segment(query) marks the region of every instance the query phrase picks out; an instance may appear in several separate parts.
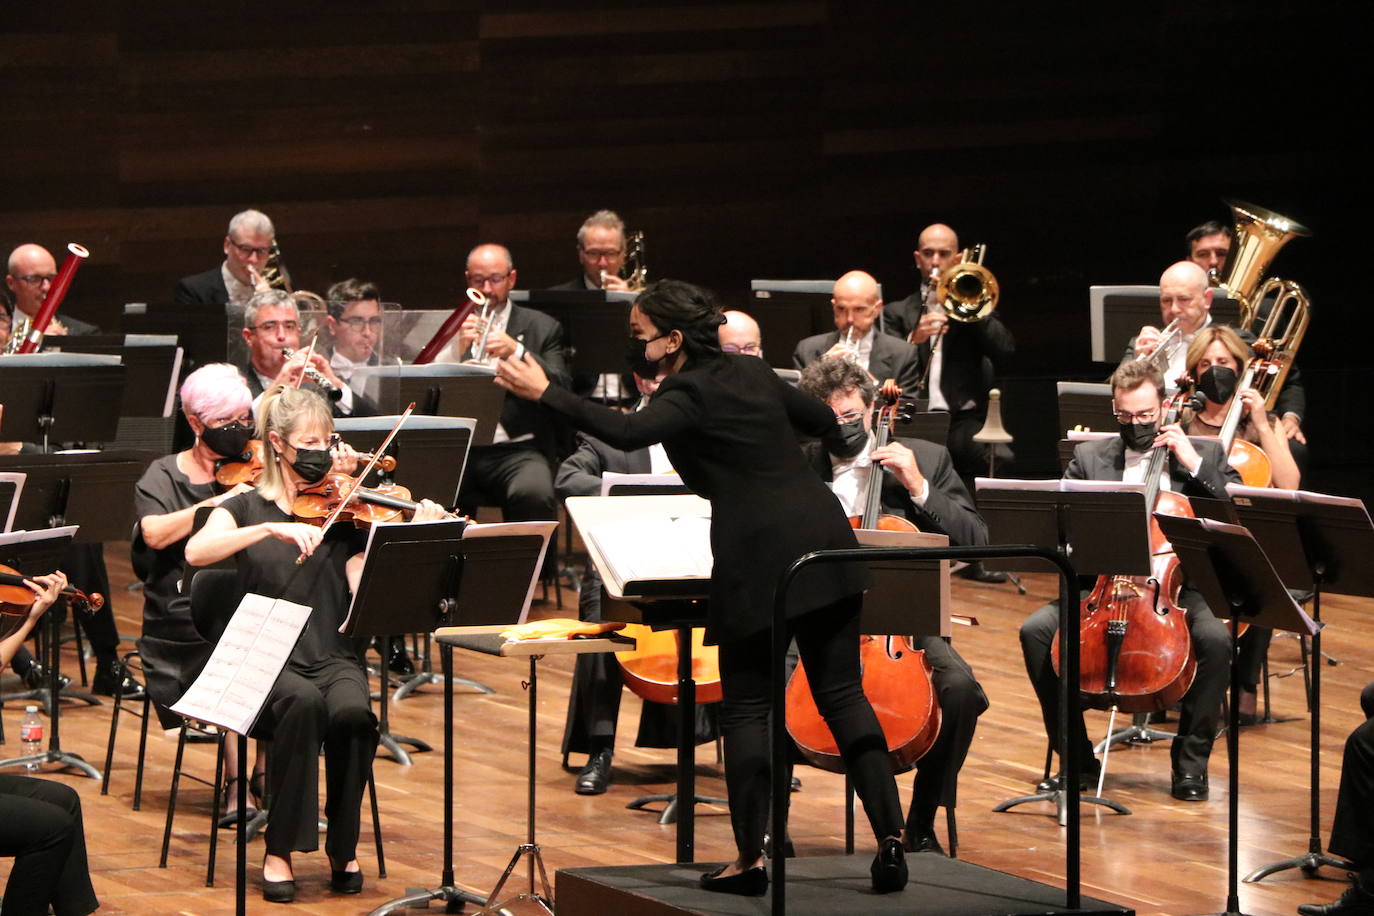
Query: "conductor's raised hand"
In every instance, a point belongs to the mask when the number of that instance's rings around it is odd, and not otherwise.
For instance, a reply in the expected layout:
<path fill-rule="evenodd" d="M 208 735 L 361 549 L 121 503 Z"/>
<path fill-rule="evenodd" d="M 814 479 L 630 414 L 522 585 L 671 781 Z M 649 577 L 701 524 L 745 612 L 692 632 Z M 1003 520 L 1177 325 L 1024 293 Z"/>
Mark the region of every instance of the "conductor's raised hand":
<path fill-rule="evenodd" d="M 497 364 L 495 382 L 501 387 L 518 397 L 529 400 L 538 400 L 549 386 L 549 381 L 542 367 L 530 354 L 526 352 L 520 360 L 513 357 L 500 360 Z"/>
<path fill-rule="evenodd" d="M 321 542 L 323 537 L 323 528 L 312 525 L 298 522 L 284 522 L 280 523 L 266 523 L 268 534 L 272 537 L 295 545 L 305 557 L 311 555 Z"/>

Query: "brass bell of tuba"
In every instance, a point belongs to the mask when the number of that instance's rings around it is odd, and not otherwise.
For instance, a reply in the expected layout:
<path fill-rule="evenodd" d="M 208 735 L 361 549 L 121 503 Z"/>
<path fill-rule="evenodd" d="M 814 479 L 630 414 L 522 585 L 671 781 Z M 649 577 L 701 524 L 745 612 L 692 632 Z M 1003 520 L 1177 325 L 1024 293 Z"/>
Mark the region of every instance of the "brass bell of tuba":
<path fill-rule="evenodd" d="M 628 236 L 626 248 L 627 252 L 622 272 L 624 278 L 629 288 L 635 291 L 642 291 L 647 284 L 646 246 L 643 231 L 635 231 Z"/>
<path fill-rule="evenodd" d="M 1240 304 L 1239 327 L 1248 329 L 1254 324 L 1262 297 L 1257 294 L 1275 254 L 1294 237 L 1309 237 L 1312 233 L 1299 223 L 1265 208 L 1241 201 L 1225 201 L 1232 210 L 1235 226 L 1235 238 L 1226 259 L 1225 267 L 1216 284 L 1228 297 L 1236 299 Z"/>
<path fill-rule="evenodd" d="M 986 251 L 986 245 L 979 243 L 961 252 L 961 259 L 940 277 L 936 292 L 936 299 L 950 319 L 966 323 L 974 323 L 986 319 L 996 308 L 1000 293 L 998 282 L 992 272 L 982 264 Z"/>
<path fill-rule="evenodd" d="M 1275 368 L 1269 372 L 1259 374 L 1254 381 L 1254 388 L 1264 396 L 1266 409 L 1273 409 L 1310 322 L 1310 301 L 1304 289 L 1296 282 L 1270 277 L 1256 292 L 1254 301 L 1258 304 L 1272 297 L 1273 301 L 1253 348 L 1257 356 L 1264 358 Z"/>

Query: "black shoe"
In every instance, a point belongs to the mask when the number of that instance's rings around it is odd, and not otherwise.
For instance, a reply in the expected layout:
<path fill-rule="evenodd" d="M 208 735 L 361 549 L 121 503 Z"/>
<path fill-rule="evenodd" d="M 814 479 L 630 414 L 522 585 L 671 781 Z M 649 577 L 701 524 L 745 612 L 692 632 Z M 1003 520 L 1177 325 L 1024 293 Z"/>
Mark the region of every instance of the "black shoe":
<path fill-rule="evenodd" d="M 252 774 L 249 781 L 249 789 L 250 797 L 255 805 L 262 809 L 266 795 L 265 790 L 265 772 L 260 771 Z"/>
<path fill-rule="evenodd" d="M 702 888 L 709 891 L 746 896 L 761 896 L 768 890 L 768 876 L 764 866 L 757 866 L 727 877 L 720 876 L 727 866 L 723 866 L 714 872 L 701 875 L 699 881 Z"/>
<path fill-rule="evenodd" d="M 294 879 L 290 879 L 282 881 L 271 881 L 264 879 L 262 885 L 262 896 L 265 901 L 276 903 L 290 903 L 294 901 L 296 886 Z"/>
<path fill-rule="evenodd" d="M 610 778 L 612 755 L 611 750 L 602 750 L 593 755 L 579 773 L 575 785 L 575 792 L 580 795 L 596 795 L 606 793 Z"/>
<path fill-rule="evenodd" d="M 359 894 L 363 887 L 363 876 L 361 871 L 351 872 L 344 870 L 331 869 L 330 890 L 335 893 L 342 894 Z"/>
<path fill-rule="evenodd" d="M 27 688 L 31 690 L 38 690 L 48 687 L 49 676 L 47 671 L 41 664 L 34 664 L 22 675 L 22 679 Z M 59 692 L 70 684 L 71 680 L 68 676 L 59 674 L 58 681 Z"/>
<path fill-rule="evenodd" d="M 1364 890 L 1357 882 L 1349 888 L 1336 900 L 1327 904 L 1309 904 L 1301 905 L 1296 909 L 1300 916 L 1374 916 L 1374 895 Z"/>
<path fill-rule="evenodd" d="M 1094 759 L 1090 764 L 1086 764 L 1080 768 L 1079 783 L 1080 792 L 1095 791 L 1101 772 L 1101 763 Z M 1047 792 L 1062 791 L 1064 786 L 1064 776 L 1063 771 L 1038 783 L 1036 787 L 1038 792 Z"/>
<path fill-rule="evenodd" d="M 932 827 L 924 827 L 916 828 L 908 827 L 903 837 L 903 847 L 906 852 L 915 853 L 933 853 L 944 855 L 944 851 Z"/>
<path fill-rule="evenodd" d="M 231 806 L 237 804 L 237 783 L 240 782 L 240 777 L 233 777 L 225 782 L 222 788 L 221 816 L 218 823 L 219 828 L 233 828 L 237 826 L 238 820 L 238 810 L 229 810 Z M 258 808 L 253 805 L 250 795 L 250 800 L 244 812 L 244 819 L 245 825 L 258 815 Z"/>
<path fill-rule="evenodd" d="M 797 792 L 801 790 L 802 784 L 800 779 L 794 775 L 791 777 L 790 784 L 790 792 Z"/>
<path fill-rule="evenodd" d="M 133 679 L 116 659 L 97 662 L 97 668 L 91 683 L 91 693 L 109 696 L 115 696 L 117 692 L 127 699 L 141 699 L 143 695 L 143 686 Z"/>
<path fill-rule="evenodd" d="M 391 643 L 391 650 L 388 662 L 388 670 L 393 674 L 404 676 L 412 676 L 415 672 L 415 667 L 407 651 L 404 639 L 393 639 Z"/>
<path fill-rule="evenodd" d="M 1197 776 L 1189 775 L 1174 771 L 1171 780 L 1171 795 L 1177 800 L 1194 802 L 1207 800 L 1209 793 L 1207 775 Z"/>
<path fill-rule="evenodd" d="M 1003 583 L 1009 581 L 1006 572 L 988 570 L 981 561 L 973 561 L 967 565 L 956 574 L 962 578 L 983 583 Z"/>
<path fill-rule="evenodd" d="M 875 893 L 883 894 L 901 891 L 908 884 L 908 871 L 902 841 L 895 837 L 886 837 L 880 843 L 879 850 L 875 857 L 871 866 L 871 874 L 872 886 Z"/>

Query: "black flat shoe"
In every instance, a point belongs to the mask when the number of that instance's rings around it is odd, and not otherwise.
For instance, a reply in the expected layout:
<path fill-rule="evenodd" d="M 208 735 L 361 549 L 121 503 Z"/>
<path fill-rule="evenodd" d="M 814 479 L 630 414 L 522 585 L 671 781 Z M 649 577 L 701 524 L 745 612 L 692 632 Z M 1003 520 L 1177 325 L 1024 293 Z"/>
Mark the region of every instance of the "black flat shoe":
<path fill-rule="evenodd" d="M 874 892 L 880 894 L 892 893 L 903 890 L 908 882 L 908 871 L 902 841 L 895 837 L 887 837 L 882 840 L 871 867 L 871 879 Z"/>
<path fill-rule="evenodd" d="M 1374 894 L 1365 891 L 1357 882 L 1349 888 L 1336 900 L 1327 904 L 1307 904 L 1298 906 L 1297 911 L 1301 916 L 1374 916 Z"/>
<path fill-rule="evenodd" d="M 238 810 L 229 810 L 231 804 L 237 804 L 237 790 L 236 785 L 242 778 L 234 777 L 225 782 L 222 788 L 221 816 L 218 822 L 219 828 L 232 828 L 237 826 L 238 820 Z M 244 818 L 246 824 L 259 814 L 258 808 L 253 805 L 250 798 L 250 802 L 246 808 Z"/>
<path fill-rule="evenodd" d="M 363 876 L 361 871 L 353 872 L 342 870 L 331 869 L 330 890 L 335 893 L 342 894 L 355 894 L 360 893 L 363 887 Z"/>
<path fill-rule="evenodd" d="M 296 886 L 294 879 L 290 879 L 282 881 L 271 881 L 263 879 L 262 896 L 265 901 L 276 903 L 290 903 L 294 901 Z"/>
<path fill-rule="evenodd" d="M 1079 781 L 1080 792 L 1095 791 L 1101 772 L 1101 764 L 1094 759 L 1091 764 L 1086 764 L 1080 768 Z M 1039 792 L 1062 791 L 1065 784 L 1063 771 L 1038 783 L 1036 787 Z"/>
<path fill-rule="evenodd" d="M 1173 772 L 1171 780 L 1171 794 L 1174 798 L 1183 801 L 1194 802 L 1207 801 L 1209 793 L 1207 776 L 1194 776 Z"/>
<path fill-rule="evenodd" d="M 944 855 L 944 851 L 932 827 L 914 829 L 909 827 L 905 832 L 902 845 L 906 852 L 915 853 L 933 853 Z"/>
<path fill-rule="evenodd" d="M 968 580 L 985 583 L 1004 583 L 1010 580 L 1005 572 L 988 570 L 981 561 L 973 561 L 967 565 L 955 575 Z"/>
<path fill-rule="evenodd" d="M 606 793 L 610 780 L 612 753 L 608 749 L 595 753 L 579 773 L 575 785 L 575 793 L 581 795 L 596 795 Z"/>
<path fill-rule="evenodd" d="M 754 867 L 730 876 L 720 877 L 727 866 L 723 866 L 714 872 L 701 875 L 699 880 L 702 888 L 709 891 L 746 896 L 761 896 L 766 893 L 768 885 L 768 874 L 763 866 Z"/>
<path fill-rule="evenodd" d="M 127 700 L 141 699 L 143 695 L 143 687 L 128 674 L 127 670 L 116 658 L 98 662 L 96 671 L 91 683 L 91 693 L 115 697 L 117 693 Z"/>

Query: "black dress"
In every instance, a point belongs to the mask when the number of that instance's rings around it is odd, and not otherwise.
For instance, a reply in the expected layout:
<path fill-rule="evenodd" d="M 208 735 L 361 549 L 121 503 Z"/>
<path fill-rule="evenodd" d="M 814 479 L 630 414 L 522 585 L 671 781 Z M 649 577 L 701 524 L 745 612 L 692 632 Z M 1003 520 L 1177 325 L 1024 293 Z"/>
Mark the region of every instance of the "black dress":
<path fill-rule="evenodd" d="M 143 635 L 135 643 L 142 657 L 147 689 L 164 728 L 175 727 L 181 719 L 168 708 L 184 694 L 205 664 L 213 647 L 198 635 L 190 616 L 189 597 L 181 595 L 181 580 L 185 570 L 184 548 L 189 536 L 158 550 L 145 543 L 139 523 L 135 523 L 131 543 L 132 566 L 144 583 Z M 135 516 L 162 515 L 180 511 L 214 496 L 218 492 L 215 483 L 195 484 L 178 468 L 176 453 L 154 460 L 135 486 Z"/>
<path fill-rule="evenodd" d="M 311 606 L 311 615 L 253 730 L 253 736 L 272 738 L 268 759 L 268 788 L 271 817 L 266 837 L 267 853 L 280 856 L 318 848 L 318 756 L 323 744 L 326 768 L 327 853 L 340 866 L 355 857 L 360 805 L 378 740 L 377 721 L 370 711 L 368 686 L 361 662 L 362 643 L 337 632 L 348 612 L 350 596 L 345 573 L 347 560 L 365 548 L 365 534 L 344 523 L 331 527 L 311 558 L 297 567 L 298 547 L 269 536 L 236 554 L 241 586 L 245 591 Z M 222 505 L 241 527 L 293 520 L 275 504 L 253 490 L 228 499 Z"/>

